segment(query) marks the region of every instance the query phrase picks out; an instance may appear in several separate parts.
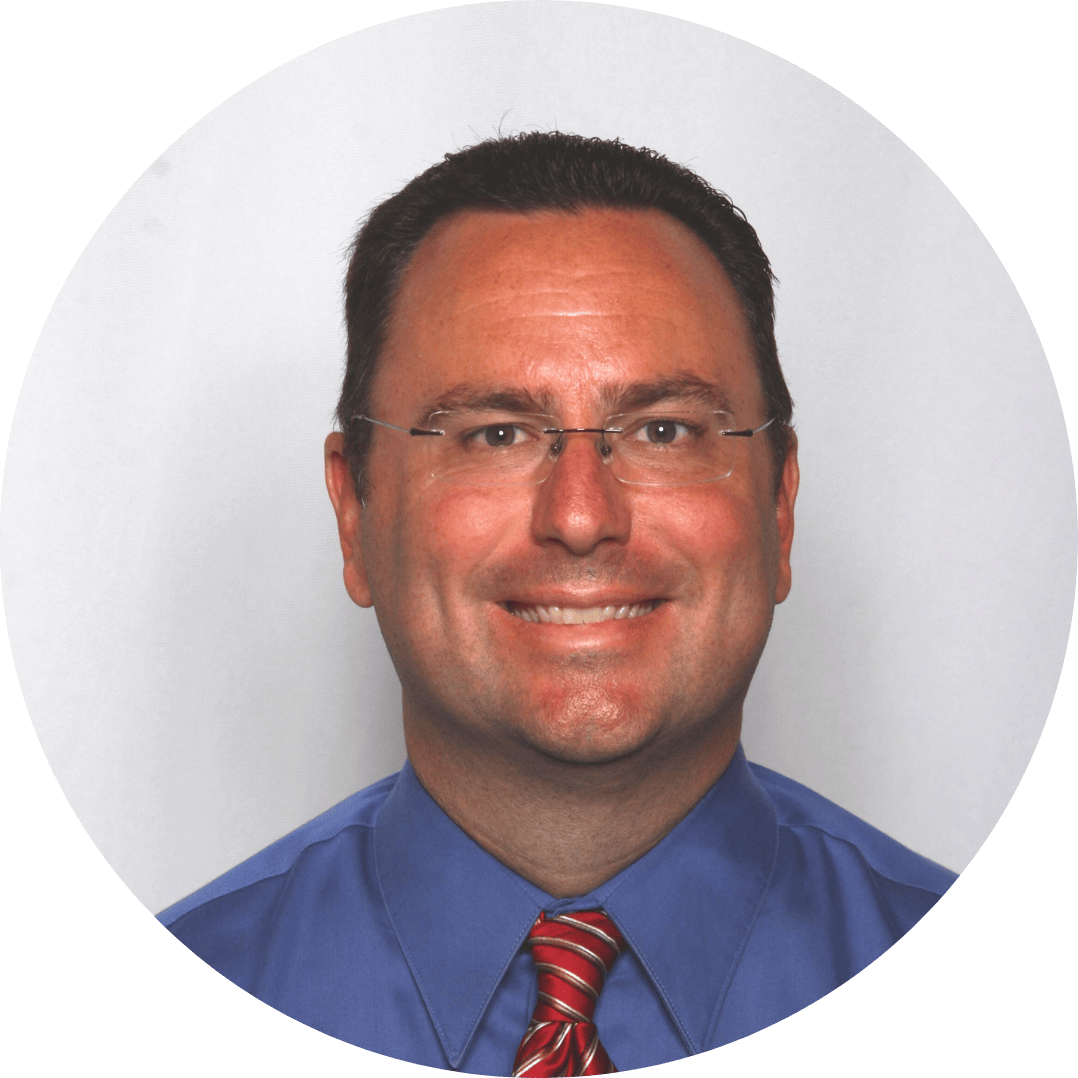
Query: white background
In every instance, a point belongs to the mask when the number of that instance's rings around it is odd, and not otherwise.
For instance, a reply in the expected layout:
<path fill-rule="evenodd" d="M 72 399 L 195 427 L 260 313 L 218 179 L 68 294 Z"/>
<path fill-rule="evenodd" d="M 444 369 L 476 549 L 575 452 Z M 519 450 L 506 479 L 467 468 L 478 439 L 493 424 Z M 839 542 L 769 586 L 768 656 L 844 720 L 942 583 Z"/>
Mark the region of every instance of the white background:
<path fill-rule="evenodd" d="M 691 165 L 732 195 L 754 224 L 777 272 L 778 347 L 795 402 L 801 469 L 791 597 L 781 606 L 745 706 L 744 742 L 749 758 L 802 782 L 944 866 L 964 870 L 1014 792 L 1049 710 L 1070 626 L 1077 544 L 1070 450 L 1049 370 L 1022 301 L 984 236 L 930 169 L 864 110 L 805 71 L 749 43 L 667 16 L 593 4 L 504 3 L 433 12 L 350 35 L 287 64 L 221 104 L 150 165 L 102 225 L 72 271 L 43 330 L 19 397 L 4 477 L 0 556 L 9 639 L 27 705 L 56 778 L 102 854 L 148 908 L 157 912 L 403 763 L 398 684 L 372 611 L 357 611 L 340 585 L 340 554 L 321 474 L 321 447 L 338 391 L 343 347 L 339 295 L 346 243 L 360 214 L 450 148 L 496 130 L 553 125 L 648 146 Z"/>

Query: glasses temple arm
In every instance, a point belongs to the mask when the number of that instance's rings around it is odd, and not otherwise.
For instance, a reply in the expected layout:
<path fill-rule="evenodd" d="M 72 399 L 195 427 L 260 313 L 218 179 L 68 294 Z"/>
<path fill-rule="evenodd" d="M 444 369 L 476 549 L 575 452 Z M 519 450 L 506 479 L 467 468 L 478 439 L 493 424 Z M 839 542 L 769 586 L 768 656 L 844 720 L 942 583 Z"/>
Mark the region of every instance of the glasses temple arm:
<path fill-rule="evenodd" d="M 719 432 L 721 436 L 738 437 L 750 437 L 762 431 L 775 422 L 775 417 L 773 416 L 758 427 L 748 429 L 723 431 Z"/>
<path fill-rule="evenodd" d="M 392 429 L 407 433 L 413 436 L 443 436 L 445 431 L 437 430 L 431 430 L 413 427 L 411 428 L 406 428 L 393 424 L 375 419 L 372 417 L 360 414 L 357 414 L 352 417 L 352 421 L 361 420 Z"/>

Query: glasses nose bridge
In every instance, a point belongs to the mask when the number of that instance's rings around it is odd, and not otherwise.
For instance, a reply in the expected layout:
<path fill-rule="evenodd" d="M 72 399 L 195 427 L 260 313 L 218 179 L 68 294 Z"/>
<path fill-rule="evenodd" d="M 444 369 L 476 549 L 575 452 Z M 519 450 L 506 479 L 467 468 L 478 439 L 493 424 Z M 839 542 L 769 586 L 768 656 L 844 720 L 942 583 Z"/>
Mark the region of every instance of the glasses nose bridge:
<path fill-rule="evenodd" d="M 548 428 L 543 432 L 551 438 L 549 450 L 550 458 L 556 461 L 564 452 L 567 436 L 574 435 L 594 435 L 594 446 L 604 463 L 608 463 L 613 453 L 613 444 L 607 436 L 615 431 L 605 427 L 596 428 Z"/>
<path fill-rule="evenodd" d="M 571 437 L 592 436 L 593 446 L 602 464 L 609 465 L 614 454 L 613 444 L 607 436 L 614 432 L 607 428 L 598 427 L 596 428 L 550 428 L 543 430 L 550 440 L 548 452 L 545 459 L 546 467 L 542 482 L 548 479 L 564 456 Z"/>

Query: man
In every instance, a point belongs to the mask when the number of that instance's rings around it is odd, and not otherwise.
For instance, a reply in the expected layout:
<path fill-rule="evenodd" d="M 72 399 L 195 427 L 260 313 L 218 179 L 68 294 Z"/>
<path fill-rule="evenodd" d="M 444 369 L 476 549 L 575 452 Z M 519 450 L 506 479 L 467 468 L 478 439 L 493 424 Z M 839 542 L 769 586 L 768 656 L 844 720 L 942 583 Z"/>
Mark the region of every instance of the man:
<path fill-rule="evenodd" d="M 954 877 L 792 781 L 747 763 L 739 747 L 743 702 L 775 609 L 788 593 L 798 471 L 790 401 L 775 351 L 771 270 L 754 232 L 737 209 L 695 175 L 646 150 L 555 133 L 492 140 L 446 158 L 375 210 L 356 238 L 346 285 L 349 356 L 338 414 L 341 430 L 326 439 L 326 470 L 351 598 L 374 609 L 401 682 L 408 762 L 401 773 L 357 794 L 161 915 L 175 934 L 233 981 L 293 1017 L 359 1046 L 431 1066 L 491 1074 L 576 1074 L 648 1066 L 719 1046 L 785 1017 L 851 977 L 900 937 L 940 896 Z"/>

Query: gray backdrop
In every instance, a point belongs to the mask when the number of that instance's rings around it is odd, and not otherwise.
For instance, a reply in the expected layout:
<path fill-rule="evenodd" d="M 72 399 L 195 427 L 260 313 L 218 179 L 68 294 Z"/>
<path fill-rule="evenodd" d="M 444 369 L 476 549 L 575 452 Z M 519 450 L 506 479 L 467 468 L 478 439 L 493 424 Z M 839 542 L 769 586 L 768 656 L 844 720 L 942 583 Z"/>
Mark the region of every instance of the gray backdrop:
<path fill-rule="evenodd" d="M 624 9 L 552 3 L 451 9 L 373 28 L 303 56 L 233 97 L 183 137 L 141 178 L 101 228 L 58 298 L 27 376 L 11 436 L 4 490 L 3 579 L 11 642 L 30 712 L 61 784 L 96 843 L 141 900 L 157 910 L 400 763 L 399 692 L 372 614 L 354 609 L 342 590 L 335 530 L 321 479 L 321 445 L 335 403 L 342 353 L 338 296 L 344 246 L 362 213 L 445 152 L 493 132 L 552 126 L 651 146 L 693 167 L 736 200 L 756 226 L 779 276 L 779 345 L 796 404 L 802 469 L 792 595 L 782 608 L 745 711 L 749 757 L 800 779 L 924 853 L 960 870 L 983 840 L 1018 782 L 1048 710 L 1065 646 L 1075 579 L 1074 493 L 1068 446 L 1050 374 L 1020 300 L 984 238 L 930 170 L 872 118 L 811 76 L 745 43 L 683 22 Z"/>

